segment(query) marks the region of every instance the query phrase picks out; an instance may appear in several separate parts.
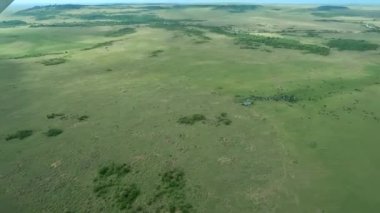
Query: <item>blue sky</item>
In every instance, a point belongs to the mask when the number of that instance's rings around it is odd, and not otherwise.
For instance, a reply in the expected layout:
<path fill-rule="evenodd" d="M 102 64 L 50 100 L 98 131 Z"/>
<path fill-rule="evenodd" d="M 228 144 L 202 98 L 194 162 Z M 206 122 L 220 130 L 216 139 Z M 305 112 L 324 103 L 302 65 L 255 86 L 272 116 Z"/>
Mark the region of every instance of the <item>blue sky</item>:
<path fill-rule="evenodd" d="M 68 3 L 77 4 L 89 4 L 112 3 L 236 3 L 250 3 L 254 4 L 275 3 L 289 3 L 298 4 L 296 3 L 303 4 L 380 4 L 380 0 L 15 0 L 14 4 L 64 4 Z"/>

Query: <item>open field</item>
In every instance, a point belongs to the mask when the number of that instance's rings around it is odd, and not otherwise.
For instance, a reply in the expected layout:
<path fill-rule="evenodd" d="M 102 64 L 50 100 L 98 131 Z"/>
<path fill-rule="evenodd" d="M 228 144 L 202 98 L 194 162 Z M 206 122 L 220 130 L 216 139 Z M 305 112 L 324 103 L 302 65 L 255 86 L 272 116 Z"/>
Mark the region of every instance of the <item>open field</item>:
<path fill-rule="evenodd" d="M 232 212 L 356 212 L 379 212 L 380 142 L 380 7 L 365 6 L 335 7 L 266 5 L 262 6 L 180 5 L 114 5 L 92 6 L 65 5 L 34 8 L 0 16 L 0 158 L 0 212 Z"/>

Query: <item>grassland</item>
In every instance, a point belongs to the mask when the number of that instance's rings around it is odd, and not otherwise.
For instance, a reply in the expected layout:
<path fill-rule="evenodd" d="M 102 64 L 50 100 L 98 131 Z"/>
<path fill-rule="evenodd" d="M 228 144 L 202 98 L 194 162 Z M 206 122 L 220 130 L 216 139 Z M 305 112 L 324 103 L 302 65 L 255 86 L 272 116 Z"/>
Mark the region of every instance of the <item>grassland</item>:
<path fill-rule="evenodd" d="M 362 6 L 338 7 L 259 5 L 105 5 L 99 6 L 56 5 L 45 7 L 37 7 L 0 17 L 0 174 L 0 212 L 291 212 L 379 212 L 380 200 L 378 195 L 380 119 L 380 62 L 380 36 L 376 29 L 380 27 L 379 8 Z"/>

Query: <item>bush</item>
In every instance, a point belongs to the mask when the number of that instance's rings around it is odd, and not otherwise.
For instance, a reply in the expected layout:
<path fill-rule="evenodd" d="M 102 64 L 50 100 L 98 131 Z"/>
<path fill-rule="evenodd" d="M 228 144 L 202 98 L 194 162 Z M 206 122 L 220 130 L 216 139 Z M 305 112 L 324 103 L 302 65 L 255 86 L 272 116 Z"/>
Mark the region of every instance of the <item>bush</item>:
<path fill-rule="evenodd" d="M 160 54 L 164 52 L 164 50 L 156 50 L 152 52 L 151 53 L 150 57 L 156 57 Z"/>
<path fill-rule="evenodd" d="M 90 117 L 86 115 L 82 115 L 84 116 L 81 116 L 77 119 L 80 121 L 84 121 L 88 119 Z"/>
<path fill-rule="evenodd" d="M 126 164 L 118 164 L 112 163 L 112 164 L 105 166 L 101 167 L 98 172 L 100 178 L 101 176 L 102 178 L 110 176 L 115 175 L 118 177 L 121 177 L 127 174 L 131 171 L 131 167 Z"/>
<path fill-rule="evenodd" d="M 121 188 L 118 189 L 115 197 L 117 205 L 118 206 L 120 210 L 126 209 L 130 209 L 137 198 L 140 194 L 140 191 L 136 184 L 131 184 L 131 185 Z"/>
<path fill-rule="evenodd" d="M 55 137 L 63 133 L 63 130 L 55 128 L 51 128 L 53 129 L 49 129 L 45 134 L 46 136 L 51 137 Z"/>
<path fill-rule="evenodd" d="M 206 117 L 204 115 L 200 114 L 194 114 L 190 116 L 180 117 L 182 118 L 178 119 L 178 123 L 183 124 L 192 125 L 196 123 L 197 122 L 206 120 Z"/>
<path fill-rule="evenodd" d="M 20 130 L 13 134 L 7 136 L 5 139 L 7 141 L 11 140 L 16 139 L 22 140 L 33 135 L 33 130 Z"/>
<path fill-rule="evenodd" d="M 229 125 L 233 122 L 227 117 L 228 115 L 228 114 L 224 112 L 220 114 L 217 118 L 217 125 L 223 124 L 225 125 Z"/>

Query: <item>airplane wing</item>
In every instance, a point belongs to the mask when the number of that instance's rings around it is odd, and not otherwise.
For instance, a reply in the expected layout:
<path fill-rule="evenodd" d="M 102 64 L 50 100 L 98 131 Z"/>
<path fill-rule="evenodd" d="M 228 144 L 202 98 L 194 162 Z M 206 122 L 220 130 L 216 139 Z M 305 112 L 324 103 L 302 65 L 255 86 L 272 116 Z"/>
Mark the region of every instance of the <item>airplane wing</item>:
<path fill-rule="evenodd" d="M 0 13 L 4 11 L 14 0 L 0 0 Z"/>

